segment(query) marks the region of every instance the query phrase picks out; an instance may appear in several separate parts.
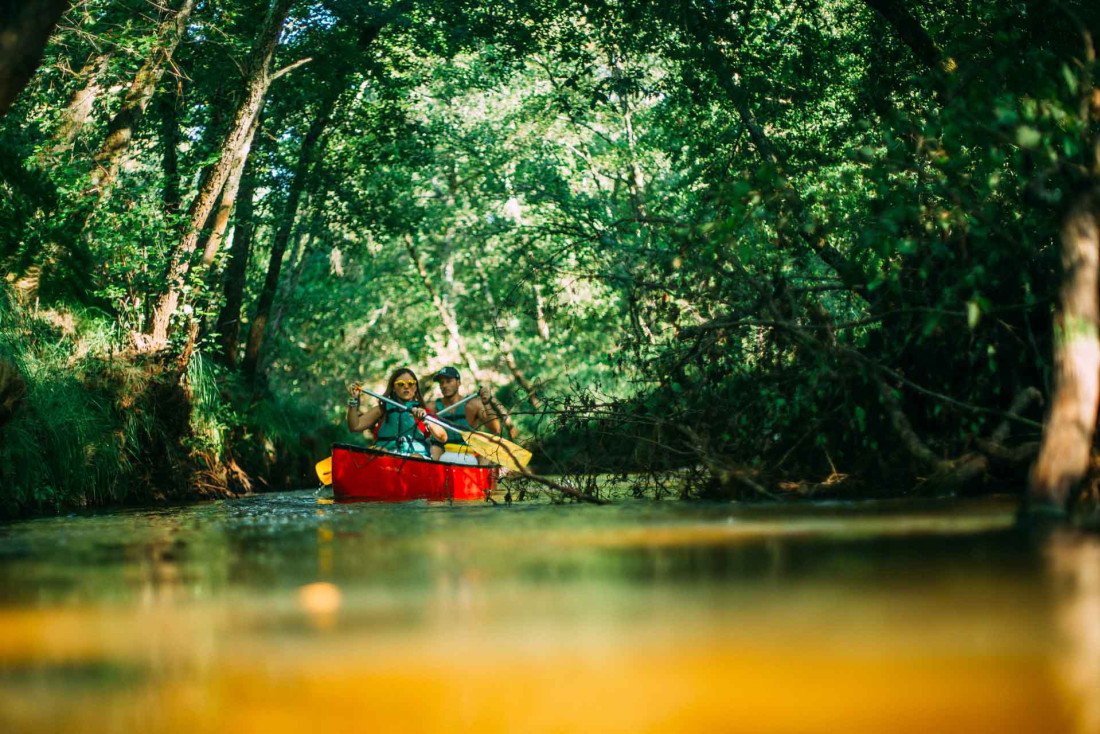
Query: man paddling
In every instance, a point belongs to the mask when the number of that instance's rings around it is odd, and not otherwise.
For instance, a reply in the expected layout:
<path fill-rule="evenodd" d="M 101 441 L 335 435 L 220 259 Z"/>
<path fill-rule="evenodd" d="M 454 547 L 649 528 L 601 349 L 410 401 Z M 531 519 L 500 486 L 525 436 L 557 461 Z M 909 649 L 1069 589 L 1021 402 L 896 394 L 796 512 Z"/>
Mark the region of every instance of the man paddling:
<path fill-rule="evenodd" d="M 431 411 L 436 414 L 444 413 L 440 417 L 462 431 L 483 430 L 495 435 L 499 435 L 500 421 L 496 413 L 489 406 L 491 395 L 488 387 L 481 387 L 476 396 L 468 400 L 462 408 L 443 413 L 451 406 L 464 400 L 460 397 L 461 383 L 461 376 L 456 368 L 449 366 L 441 369 L 433 376 L 439 386 L 442 397 L 436 399 L 430 407 Z M 448 428 L 446 444 L 455 447 L 466 447 L 461 434 Z M 448 448 L 442 443 L 433 439 L 431 449 L 433 458 L 438 460 Z"/>

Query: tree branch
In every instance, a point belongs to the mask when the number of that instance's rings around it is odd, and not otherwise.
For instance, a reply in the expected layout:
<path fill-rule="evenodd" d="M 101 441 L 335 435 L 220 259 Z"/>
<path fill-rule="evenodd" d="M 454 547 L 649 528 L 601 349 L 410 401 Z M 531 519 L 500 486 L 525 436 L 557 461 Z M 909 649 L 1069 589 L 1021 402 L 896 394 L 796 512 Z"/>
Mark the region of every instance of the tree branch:
<path fill-rule="evenodd" d="M 287 74 L 295 69 L 312 61 L 312 57 L 306 57 L 284 67 L 275 72 L 270 79 L 273 81 Z"/>

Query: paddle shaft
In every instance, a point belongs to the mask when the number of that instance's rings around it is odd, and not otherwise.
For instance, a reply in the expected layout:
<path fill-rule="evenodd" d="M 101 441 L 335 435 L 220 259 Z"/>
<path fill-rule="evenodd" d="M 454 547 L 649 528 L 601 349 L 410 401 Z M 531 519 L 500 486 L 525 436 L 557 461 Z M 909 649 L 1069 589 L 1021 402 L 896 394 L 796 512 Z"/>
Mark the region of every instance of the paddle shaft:
<path fill-rule="evenodd" d="M 434 415 L 440 416 L 456 409 L 478 396 L 477 392 L 470 395 L 454 404 L 445 407 Z"/>

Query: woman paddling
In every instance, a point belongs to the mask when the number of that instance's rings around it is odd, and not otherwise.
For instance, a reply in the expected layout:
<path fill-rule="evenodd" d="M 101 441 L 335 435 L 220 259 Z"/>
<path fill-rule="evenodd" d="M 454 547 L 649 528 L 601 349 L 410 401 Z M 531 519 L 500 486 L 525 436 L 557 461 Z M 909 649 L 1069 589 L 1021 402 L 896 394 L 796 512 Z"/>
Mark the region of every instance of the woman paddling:
<path fill-rule="evenodd" d="M 348 386 L 351 396 L 348 401 L 347 423 L 350 431 L 374 430 L 376 448 L 387 451 L 430 458 L 429 444 L 431 436 L 441 442 L 446 440 L 446 431 L 437 425 L 423 421 L 426 412 L 422 405 L 423 401 L 415 374 L 407 368 L 395 370 L 390 376 L 383 396 L 406 406 L 406 410 L 399 411 L 380 402 L 364 412 L 361 408 L 360 399 L 361 384 L 356 382 Z"/>

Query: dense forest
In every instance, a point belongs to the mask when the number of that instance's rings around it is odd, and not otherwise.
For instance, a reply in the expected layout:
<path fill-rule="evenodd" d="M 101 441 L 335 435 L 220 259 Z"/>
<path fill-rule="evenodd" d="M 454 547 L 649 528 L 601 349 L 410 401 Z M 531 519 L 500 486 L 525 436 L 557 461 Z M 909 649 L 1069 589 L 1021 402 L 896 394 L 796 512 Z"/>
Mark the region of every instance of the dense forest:
<path fill-rule="evenodd" d="M 386 2 L 355 0 L 24 0 L 0 16 L 0 511 L 7 514 L 312 485 L 312 464 L 345 436 L 345 383 L 380 384 L 391 369 L 408 364 L 425 377 L 446 364 L 462 369 L 465 386 L 492 384 L 513 436 L 537 454 L 533 468 L 590 497 L 605 496 L 612 481 L 640 496 L 750 499 L 1026 491 L 1059 513 L 1080 494 L 1087 497 L 1100 372 L 1097 279 L 1100 208 L 1100 93 L 1095 85 L 1100 6 L 1090 1 L 866 0 Z"/>

